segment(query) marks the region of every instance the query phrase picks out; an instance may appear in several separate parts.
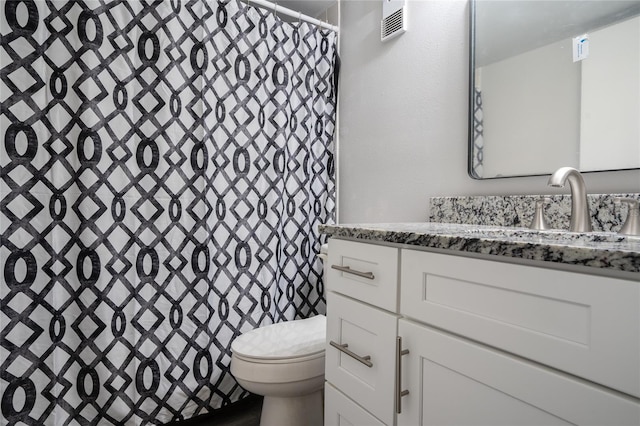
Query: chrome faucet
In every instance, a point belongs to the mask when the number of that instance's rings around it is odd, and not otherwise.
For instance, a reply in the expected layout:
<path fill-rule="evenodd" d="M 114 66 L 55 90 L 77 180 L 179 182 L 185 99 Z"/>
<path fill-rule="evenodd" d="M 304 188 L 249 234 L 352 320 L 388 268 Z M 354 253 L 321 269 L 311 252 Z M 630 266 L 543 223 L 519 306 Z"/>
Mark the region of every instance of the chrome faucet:
<path fill-rule="evenodd" d="M 590 232 L 592 228 L 585 183 L 579 171 L 571 167 L 561 167 L 549 178 L 548 185 L 554 187 L 563 187 L 568 179 L 571 192 L 571 208 L 570 231 L 575 232 Z"/>

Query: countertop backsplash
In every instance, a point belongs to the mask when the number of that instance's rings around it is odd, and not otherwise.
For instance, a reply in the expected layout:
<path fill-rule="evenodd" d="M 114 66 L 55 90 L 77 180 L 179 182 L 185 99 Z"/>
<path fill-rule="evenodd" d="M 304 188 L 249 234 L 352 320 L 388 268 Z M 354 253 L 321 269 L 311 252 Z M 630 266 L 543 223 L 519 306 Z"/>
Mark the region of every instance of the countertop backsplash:
<path fill-rule="evenodd" d="M 429 222 L 450 223 L 515 227 L 528 227 L 533 217 L 535 210 L 535 201 L 543 197 L 551 198 L 551 203 L 544 207 L 545 218 L 552 229 L 563 229 L 568 230 L 570 221 L 571 203 L 571 197 L 568 193 L 560 195 L 521 195 L 499 196 L 474 196 L 430 197 Z M 624 194 L 588 194 L 588 199 L 592 220 L 593 231 L 600 232 L 617 232 L 627 218 L 628 204 L 614 205 L 614 198 L 619 197 L 633 198 L 640 200 L 640 193 L 628 193 Z"/>

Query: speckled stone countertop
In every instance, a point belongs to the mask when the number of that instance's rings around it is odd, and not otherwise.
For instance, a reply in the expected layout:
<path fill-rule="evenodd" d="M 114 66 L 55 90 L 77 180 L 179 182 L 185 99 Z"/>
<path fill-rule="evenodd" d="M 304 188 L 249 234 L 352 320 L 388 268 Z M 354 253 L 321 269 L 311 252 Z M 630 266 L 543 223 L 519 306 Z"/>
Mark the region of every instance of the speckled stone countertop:
<path fill-rule="evenodd" d="M 480 225 L 425 222 L 416 223 L 362 224 L 324 225 L 319 226 L 319 232 L 332 237 L 337 237 L 424 247 L 471 253 L 475 253 L 590 267 L 635 273 L 640 273 L 640 237 L 625 236 L 610 232 L 574 233 L 559 230 L 541 231 L 533 231 L 526 228 L 510 228 Z"/>
<path fill-rule="evenodd" d="M 507 227 L 525 227 L 529 225 L 534 215 L 535 207 L 535 201 L 544 198 L 549 198 L 552 202 L 544 208 L 544 214 L 550 227 L 554 229 L 569 229 L 571 209 L 571 196 L 567 194 L 545 195 L 469 196 L 431 197 L 428 218 L 428 222 L 483 225 Z M 615 206 L 615 197 L 630 198 L 640 200 L 640 193 L 621 193 L 619 194 L 588 194 L 587 196 L 593 231 L 610 232 L 617 232 L 625 221 L 629 208 L 625 205 Z"/>

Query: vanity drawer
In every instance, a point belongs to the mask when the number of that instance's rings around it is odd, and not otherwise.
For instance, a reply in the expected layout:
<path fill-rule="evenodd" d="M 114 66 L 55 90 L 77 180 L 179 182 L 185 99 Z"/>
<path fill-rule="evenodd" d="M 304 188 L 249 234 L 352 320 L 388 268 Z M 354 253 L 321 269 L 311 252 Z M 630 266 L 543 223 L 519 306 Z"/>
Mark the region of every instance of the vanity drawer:
<path fill-rule="evenodd" d="M 334 293 L 330 292 L 327 295 L 327 344 L 325 357 L 326 365 L 325 374 L 326 380 L 376 417 L 386 424 L 394 424 L 394 396 L 397 316 L 392 314 Z M 357 357 L 366 358 L 368 355 L 369 367 L 355 358 Z M 346 345 L 342 351 L 333 345 Z M 345 352 L 350 351 L 351 355 Z"/>
<path fill-rule="evenodd" d="M 398 298 L 397 284 L 398 278 L 398 262 L 399 250 L 396 248 L 342 240 L 331 238 L 329 242 L 327 278 L 327 290 L 337 292 L 390 311 L 396 311 Z"/>
<path fill-rule="evenodd" d="M 325 385 L 325 411 L 324 426 L 356 425 L 379 426 L 386 426 L 365 410 L 335 388 L 328 382 Z"/>
<path fill-rule="evenodd" d="M 638 397 L 640 393 L 640 283 L 632 281 L 571 272 L 410 250 L 402 250 L 402 264 L 401 313 L 406 316 L 519 355 Z"/>

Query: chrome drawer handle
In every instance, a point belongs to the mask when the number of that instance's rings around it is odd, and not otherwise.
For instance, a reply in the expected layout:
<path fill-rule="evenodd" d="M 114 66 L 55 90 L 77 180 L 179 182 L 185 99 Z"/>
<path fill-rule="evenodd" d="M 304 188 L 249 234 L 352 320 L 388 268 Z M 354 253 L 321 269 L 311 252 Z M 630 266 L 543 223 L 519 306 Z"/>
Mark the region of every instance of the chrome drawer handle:
<path fill-rule="evenodd" d="M 348 355 L 363 364 L 370 368 L 374 365 L 370 360 L 372 358 L 368 355 L 364 356 L 360 356 L 351 351 L 347 349 L 349 344 L 339 344 L 333 341 L 330 341 L 330 345 L 334 347 L 340 351 Z"/>
<path fill-rule="evenodd" d="M 401 406 L 402 402 L 401 398 L 409 394 L 409 390 L 402 390 L 402 362 L 401 357 L 410 353 L 408 349 L 402 349 L 402 338 L 398 336 L 396 342 L 396 349 L 397 353 L 396 364 L 395 386 L 396 392 L 396 398 L 395 402 L 396 408 L 396 413 L 401 415 Z"/>
<path fill-rule="evenodd" d="M 375 277 L 373 273 L 371 272 L 363 272 L 355 270 L 353 270 L 348 266 L 346 266 L 332 265 L 331 268 L 334 269 L 347 273 L 373 280 Z"/>

